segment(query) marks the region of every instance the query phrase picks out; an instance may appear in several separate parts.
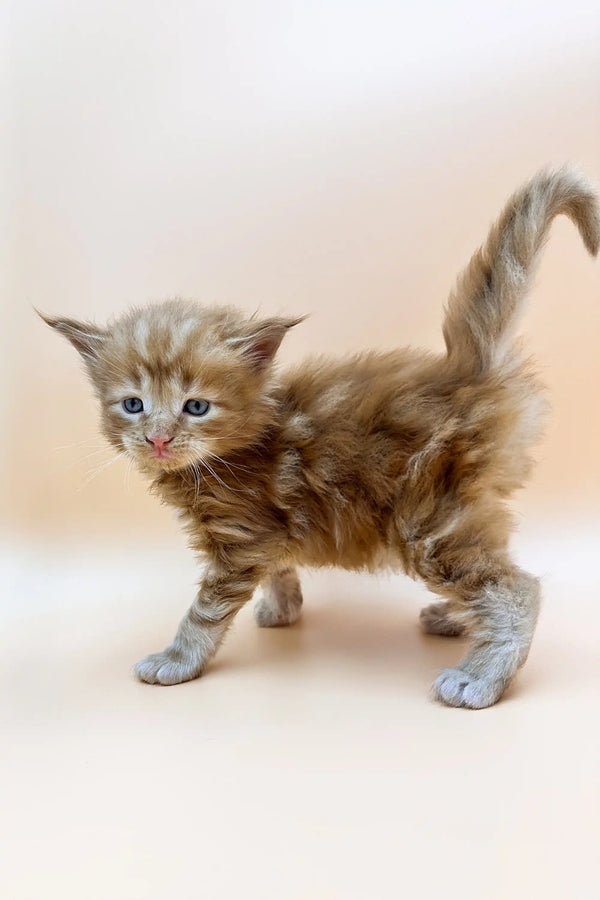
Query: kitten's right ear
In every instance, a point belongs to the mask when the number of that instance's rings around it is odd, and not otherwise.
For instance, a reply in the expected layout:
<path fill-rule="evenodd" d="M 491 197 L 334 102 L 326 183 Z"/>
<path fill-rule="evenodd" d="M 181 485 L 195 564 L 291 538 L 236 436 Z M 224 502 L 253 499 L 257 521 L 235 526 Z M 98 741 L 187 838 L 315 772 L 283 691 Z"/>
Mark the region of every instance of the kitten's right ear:
<path fill-rule="evenodd" d="M 85 363 L 93 363 L 97 360 L 102 347 L 108 336 L 107 332 L 93 324 L 81 322 L 67 318 L 55 318 L 49 317 L 37 310 L 36 311 L 47 324 L 67 338 L 84 359 Z"/>

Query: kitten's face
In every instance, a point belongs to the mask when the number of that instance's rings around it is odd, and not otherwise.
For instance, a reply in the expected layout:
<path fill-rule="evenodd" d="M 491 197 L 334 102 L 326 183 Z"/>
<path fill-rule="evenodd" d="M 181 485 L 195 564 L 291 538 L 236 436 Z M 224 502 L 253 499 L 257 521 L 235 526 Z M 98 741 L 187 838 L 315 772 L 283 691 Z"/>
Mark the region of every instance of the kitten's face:
<path fill-rule="evenodd" d="M 245 319 L 233 310 L 204 308 L 181 301 L 169 301 L 127 315 L 105 329 L 65 319 L 45 319 L 50 325 L 63 333 L 80 352 L 101 403 L 103 432 L 112 444 L 132 457 L 141 470 L 150 474 L 186 467 L 248 445 L 264 429 L 269 417 L 269 395 L 264 385 L 270 364 L 286 330 L 299 320 L 270 319 L 262 322 Z"/>

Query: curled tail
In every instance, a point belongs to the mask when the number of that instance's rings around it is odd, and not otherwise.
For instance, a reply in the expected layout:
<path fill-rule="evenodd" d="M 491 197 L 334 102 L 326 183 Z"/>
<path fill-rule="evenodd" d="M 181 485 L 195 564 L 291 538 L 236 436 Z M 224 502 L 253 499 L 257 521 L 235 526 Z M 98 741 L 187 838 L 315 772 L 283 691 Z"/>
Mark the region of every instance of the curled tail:
<path fill-rule="evenodd" d="M 474 255 L 459 279 L 449 299 L 443 330 L 449 360 L 458 370 L 476 374 L 483 374 L 500 365 L 510 347 L 510 337 L 541 250 L 547 238 L 551 222 L 556 215 L 565 214 L 576 224 L 586 248 L 593 255 L 597 255 L 600 244 L 600 203 L 596 191 L 584 177 L 572 169 L 564 168 L 556 172 L 541 172 L 513 195 L 497 221 L 492 227 L 486 242 Z"/>

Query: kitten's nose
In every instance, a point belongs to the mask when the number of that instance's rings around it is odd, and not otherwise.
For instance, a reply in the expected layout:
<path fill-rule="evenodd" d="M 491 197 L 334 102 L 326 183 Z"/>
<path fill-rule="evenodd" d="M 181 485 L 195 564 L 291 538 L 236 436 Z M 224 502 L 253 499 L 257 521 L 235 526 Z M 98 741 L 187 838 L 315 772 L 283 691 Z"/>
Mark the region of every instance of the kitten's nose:
<path fill-rule="evenodd" d="M 146 436 L 146 441 L 153 445 L 159 456 L 162 455 L 165 448 L 173 439 L 173 437 L 168 435 L 162 434 L 157 434 L 159 435 Z"/>

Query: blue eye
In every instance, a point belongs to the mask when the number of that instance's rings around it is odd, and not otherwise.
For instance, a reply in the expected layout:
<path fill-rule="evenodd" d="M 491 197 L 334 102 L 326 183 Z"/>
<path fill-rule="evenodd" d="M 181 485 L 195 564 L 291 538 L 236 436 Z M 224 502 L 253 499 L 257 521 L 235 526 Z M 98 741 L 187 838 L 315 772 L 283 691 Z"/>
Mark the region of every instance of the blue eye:
<path fill-rule="evenodd" d="M 190 415 L 198 417 L 206 415 L 210 407 L 209 401 L 194 399 L 190 399 L 185 404 L 183 408 L 184 412 Z"/>
<path fill-rule="evenodd" d="M 123 401 L 122 405 L 125 411 L 132 414 L 139 413 L 143 410 L 143 403 L 141 399 L 134 397 L 128 398 Z"/>

